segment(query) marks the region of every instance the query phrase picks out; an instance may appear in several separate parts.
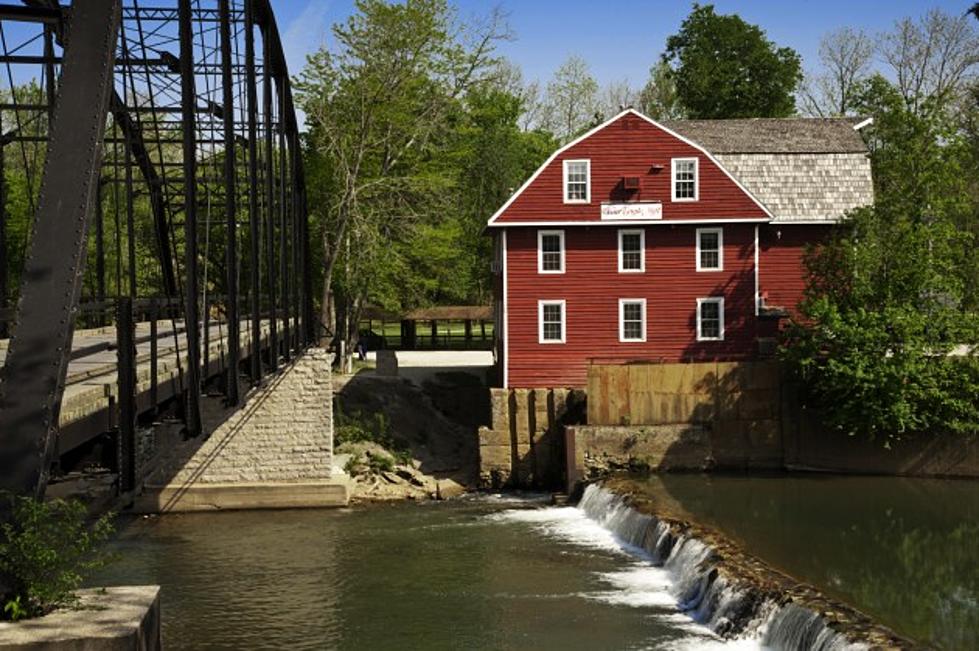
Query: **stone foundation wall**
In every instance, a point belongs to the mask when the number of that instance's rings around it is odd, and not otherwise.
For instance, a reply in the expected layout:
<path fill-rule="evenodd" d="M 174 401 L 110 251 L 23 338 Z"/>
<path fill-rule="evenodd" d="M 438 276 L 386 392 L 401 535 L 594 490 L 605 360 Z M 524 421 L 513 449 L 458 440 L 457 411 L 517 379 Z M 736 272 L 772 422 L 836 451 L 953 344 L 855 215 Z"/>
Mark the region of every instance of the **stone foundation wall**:
<path fill-rule="evenodd" d="M 564 451 L 564 425 L 580 421 L 584 418 L 584 392 L 567 389 L 505 389 L 493 388 L 491 392 L 491 426 L 479 428 L 480 484 L 485 487 L 547 487 L 561 485 L 565 476 Z"/>
<path fill-rule="evenodd" d="M 331 357 L 324 349 L 309 349 L 265 386 L 248 397 L 244 405 L 219 426 L 201 445 L 169 460 L 170 484 L 253 482 L 289 482 L 331 479 L 333 441 Z"/>
<path fill-rule="evenodd" d="M 555 487 L 572 485 L 580 479 L 591 479 L 617 469 L 767 471 L 789 469 L 926 476 L 979 477 L 979 438 L 959 435 L 924 434 L 905 437 L 885 448 L 883 442 L 837 433 L 821 427 L 817 417 L 800 406 L 797 389 L 788 382 L 775 360 L 754 362 L 702 362 L 657 364 L 595 365 L 590 368 L 587 393 L 565 389 L 492 389 L 492 427 L 480 429 L 480 465 L 483 486 Z M 587 419 L 582 412 L 587 404 Z"/>

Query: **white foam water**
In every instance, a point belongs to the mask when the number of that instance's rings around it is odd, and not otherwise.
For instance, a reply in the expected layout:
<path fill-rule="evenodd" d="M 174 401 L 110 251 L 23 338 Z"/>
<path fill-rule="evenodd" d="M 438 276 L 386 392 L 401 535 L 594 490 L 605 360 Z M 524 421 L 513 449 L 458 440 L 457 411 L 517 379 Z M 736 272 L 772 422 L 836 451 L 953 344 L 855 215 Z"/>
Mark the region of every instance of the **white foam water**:
<path fill-rule="evenodd" d="M 623 498 L 597 485 L 589 485 L 577 507 L 507 510 L 488 517 L 529 523 L 543 533 L 579 546 L 624 555 L 626 569 L 597 575 L 611 589 L 581 594 L 583 598 L 619 606 L 653 609 L 656 616 L 690 633 L 692 640 L 675 642 L 670 648 L 678 650 L 719 648 L 835 651 L 858 651 L 867 647 L 849 642 L 844 635 L 830 628 L 818 614 L 791 603 L 783 606 L 755 597 L 747 590 L 731 585 L 716 569 L 714 551 L 702 542 L 671 531 L 669 526 L 656 518 L 632 509 Z"/>

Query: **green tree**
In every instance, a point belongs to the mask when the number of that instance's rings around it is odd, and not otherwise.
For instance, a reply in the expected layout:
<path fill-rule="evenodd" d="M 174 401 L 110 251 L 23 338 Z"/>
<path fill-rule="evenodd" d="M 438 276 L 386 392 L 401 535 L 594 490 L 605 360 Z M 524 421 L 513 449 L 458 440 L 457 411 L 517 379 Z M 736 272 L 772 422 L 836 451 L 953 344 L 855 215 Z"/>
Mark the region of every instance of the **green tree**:
<path fill-rule="evenodd" d="M 640 92 L 639 97 L 639 109 L 646 115 L 657 120 L 678 119 L 684 117 L 673 76 L 672 69 L 665 61 L 659 61 L 651 67 L 649 79 Z"/>
<path fill-rule="evenodd" d="M 494 42 L 506 34 L 498 11 L 476 31 L 461 26 L 445 0 L 420 0 L 403 4 L 372 0 L 357 0 L 355 14 L 332 29 L 338 46 L 332 49 L 323 48 L 310 57 L 297 85 L 299 99 L 311 125 L 310 146 L 328 160 L 318 168 L 331 177 L 328 185 L 336 191 L 331 201 L 319 207 L 323 273 L 322 322 L 329 329 L 337 322 L 337 337 L 349 342 L 355 333 L 359 309 L 366 299 L 366 277 L 381 271 L 367 265 L 383 263 L 384 253 L 393 242 L 409 240 L 411 226 L 428 213 L 444 184 L 431 153 L 438 150 L 459 110 L 459 101 L 492 65 Z M 340 287 L 347 290 L 338 305 L 340 318 L 334 318 L 333 275 L 343 257 L 347 279 Z"/>
<path fill-rule="evenodd" d="M 748 23 L 736 15 L 717 15 L 713 6 L 694 4 L 692 11 L 682 24 L 679 32 L 668 38 L 663 60 L 671 65 L 677 94 L 689 118 L 707 118 L 785 117 L 795 113 L 794 91 L 801 79 L 800 56 L 792 48 L 775 46 L 759 27 Z"/>
<path fill-rule="evenodd" d="M 492 257 L 492 240 L 483 234 L 487 220 L 545 159 L 557 146 L 557 140 L 544 130 L 525 131 L 518 127 L 528 100 L 494 84 L 487 84 L 475 89 L 467 96 L 465 113 L 454 136 L 454 164 L 458 166 L 457 194 L 460 223 L 456 232 L 458 239 L 452 245 L 461 254 L 455 269 L 441 269 L 440 273 L 463 273 L 468 282 L 467 302 L 487 303 L 490 295 L 490 261 Z"/>
<path fill-rule="evenodd" d="M 976 207 L 974 154 L 959 118 L 946 102 L 945 91 L 915 103 L 906 103 L 904 94 L 881 76 L 873 76 L 856 98 L 860 111 L 876 118 L 868 134 L 875 180 L 876 205 L 851 213 L 829 243 L 811 251 L 807 257 L 810 279 L 801 319 L 789 328 L 782 354 L 804 384 L 806 403 L 818 411 L 827 426 L 888 441 L 908 434 L 949 431 L 970 433 L 979 432 L 979 360 L 976 356 L 979 333 L 975 281 Z"/>
<path fill-rule="evenodd" d="M 547 86 L 544 114 L 544 126 L 562 142 L 568 142 L 592 124 L 600 107 L 598 96 L 599 87 L 591 73 L 585 60 L 577 56 L 571 56 L 560 66 Z"/>

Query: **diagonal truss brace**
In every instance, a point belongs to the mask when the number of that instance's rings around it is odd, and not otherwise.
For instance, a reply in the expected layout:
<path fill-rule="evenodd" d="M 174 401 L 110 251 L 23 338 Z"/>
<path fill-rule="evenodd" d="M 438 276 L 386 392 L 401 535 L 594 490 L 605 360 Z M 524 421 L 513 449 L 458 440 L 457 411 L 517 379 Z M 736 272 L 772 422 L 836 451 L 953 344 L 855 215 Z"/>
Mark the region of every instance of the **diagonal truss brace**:
<path fill-rule="evenodd" d="M 25 264 L 22 287 L 0 389 L 0 488 L 40 497 L 46 488 L 52 450 L 56 435 L 81 285 L 88 223 L 94 210 L 106 120 L 112 88 L 114 58 L 121 14 L 121 0 L 86 0 L 72 4 L 62 70 L 30 247 Z"/>
<path fill-rule="evenodd" d="M 110 106 L 114 120 L 119 126 L 128 143 L 130 151 L 146 182 L 149 192 L 150 205 L 153 217 L 156 241 L 161 267 L 164 290 L 167 296 L 177 296 L 177 283 L 170 243 L 169 228 L 167 219 L 166 204 L 163 192 L 163 184 L 152 162 L 139 125 L 134 122 L 125 104 L 116 92 L 112 92 Z"/>

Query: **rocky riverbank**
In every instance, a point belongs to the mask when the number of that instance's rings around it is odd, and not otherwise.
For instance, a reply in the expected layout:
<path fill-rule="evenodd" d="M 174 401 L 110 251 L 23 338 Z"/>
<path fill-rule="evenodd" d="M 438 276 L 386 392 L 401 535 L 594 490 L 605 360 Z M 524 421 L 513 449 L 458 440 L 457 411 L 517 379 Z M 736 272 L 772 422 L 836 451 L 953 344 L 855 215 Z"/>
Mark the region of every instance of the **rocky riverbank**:
<path fill-rule="evenodd" d="M 368 368 L 352 376 L 339 376 L 335 385 L 335 469 L 342 469 L 350 478 L 351 500 L 370 501 L 443 499 L 460 495 L 475 486 L 477 461 L 475 428 L 454 410 L 461 400 L 443 400 L 448 395 L 457 397 L 468 392 L 481 396 L 486 392 L 482 382 L 469 381 L 467 374 L 433 372 L 429 378 L 417 383 L 405 378 L 378 376 Z"/>

